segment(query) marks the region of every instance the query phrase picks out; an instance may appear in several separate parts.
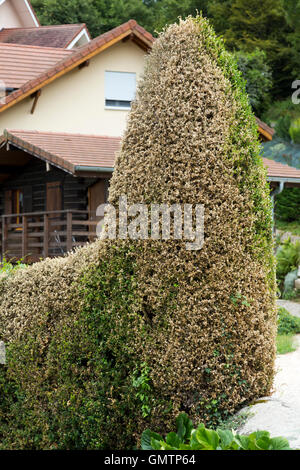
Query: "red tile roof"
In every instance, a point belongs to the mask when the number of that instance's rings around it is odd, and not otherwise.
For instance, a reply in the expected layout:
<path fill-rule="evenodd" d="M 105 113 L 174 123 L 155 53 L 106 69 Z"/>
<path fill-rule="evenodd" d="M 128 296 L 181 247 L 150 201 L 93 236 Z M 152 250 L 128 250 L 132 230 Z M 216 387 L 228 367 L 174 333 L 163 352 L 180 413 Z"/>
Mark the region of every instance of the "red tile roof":
<path fill-rule="evenodd" d="M 28 46 L 13 44 L 0 43 L 0 78 L 4 83 L 7 88 L 20 88 L 32 80 L 37 78 L 44 72 L 58 63 L 63 59 L 68 57 L 75 52 L 63 49 L 49 48 L 44 47 Z"/>
<path fill-rule="evenodd" d="M 31 131 L 15 130 L 5 130 L 1 140 L 7 141 L 20 148 L 73 174 L 81 170 L 76 167 L 88 167 L 85 171 L 92 170 L 96 168 L 109 168 L 113 169 L 114 165 L 115 155 L 120 147 L 121 138 L 115 137 L 61 133 Z"/>
<path fill-rule="evenodd" d="M 154 40 L 153 36 L 143 28 L 139 26 L 135 20 L 129 20 L 128 22 L 96 38 L 90 42 L 74 51 L 69 57 L 66 57 L 59 62 L 50 66 L 36 77 L 30 79 L 17 90 L 12 93 L 0 101 L 0 113 L 4 110 L 25 98 L 54 80 L 68 72 L 112 45 L 126 37 L 130 36 L 140 44 L 143 44 L 145 48 L 151 48 Z M 2 79 L 1 68 L 0 70 L 0 79 Z M 22 48 L 27 46 L 18 46 Z"/>
<path fill-rule="evenodd" d="M 87 26 L 84 24 L 72 24 L 70 25 L 62 25 L 46 26 L 27 28 L 5 28 L 0 31 L 0 42 L 4 43 L 39 46 L 43 47 L 62 48 L 66 48 L 73 40 Z"/>
<path fill-rule="evenodd" d="M 263 158 L 263 160 L 264 164 L 268 171 L 268 177 L 271 179 L 275 180 L 279 178 L 285 179 L 289 179 L 294 180 L 298 179 L 300 185 L 300 169 L 297 169 L 281 163 L 265 158 Z"/>
<path fill-rule="evenodd" d="M 87 171 L 96 168 L 114 169 L 115 153 L 120 149 L 121 138 L 117 137 L 110 137 L 95 135 L 88 135 L 64 133 L 43 132 L 19 130 L 5 130 L 0 142 L 7 141 L 18 147 L 63 169 L 73 174 L 79 171 Z M 279 179 L 288 179 L 300 185 L 300 170 L 288 166 L 263 157 L 264 166 L 268 169 L 268 178 L 275 181 Z M 77 168 L 86 166 L 85 170 Z"/>

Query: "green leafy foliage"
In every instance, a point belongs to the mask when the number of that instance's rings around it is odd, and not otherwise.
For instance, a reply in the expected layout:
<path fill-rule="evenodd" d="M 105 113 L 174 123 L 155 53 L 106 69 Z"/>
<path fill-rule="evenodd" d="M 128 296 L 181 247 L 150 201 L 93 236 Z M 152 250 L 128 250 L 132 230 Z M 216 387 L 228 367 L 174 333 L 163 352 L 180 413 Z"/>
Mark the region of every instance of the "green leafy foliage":
<path fill-rule="evenodd" d="M 248 301 L 246 296 L 242 295 L 241 292 L 237 292 L 229 298 L 231 299 L 231 300 L 235 306 L 242 305 L 247 306 L 245 307 L 250 307 L 250 305 L 249 301 Z"/>
<path fill-rule="evenodd" d="M 288 222 L 278 219 L 276 221 L 276 229 L 284 233 L 288 232 L 289 233 L 293 236 L 293 235 L 300 236 L 300 219 L 291 221 L 292 222 Z M 279 236 L 279 243 L 280 241 L 280 234 Z"/>
<path fill-rule="evenodd" d="M 275 101 L 262 116 L 262 119 L 275 127 L 276 135 L 281 138 L 285 141 L 290 142 L 291 139 L 289 131 L 292 122 L 298 119 L 300 115 L 299 105 L 293 103 L 290 95 L 287 99 L 279 100 Z M 291 83 L 290 85 L 290 92 L 291 90 Z"/>
<path fill-rule="evenodd" d="M 294 27 L 288 24 L 282 0 L 262 0 L 258 2 L 255 0 L 212 0 L 209 5 L 208 11 L 215 29 L 224 36 L 228 48 L 232 50 L 240 50 L 249 52 L 253 52 L 256 48 L 265 51 L 267 58 L 267 63 L 271 66 L 274 83 L 272 90 L 272 96 L 287 96 L 291 85 L 293 72 L 297 66 L 297 62 L 293 56 L 293 47 L 289 39 L 288 34 L 294 30 Z"/>
<path fill-rule="evenodd" d="M 281 307 L 278 310 L 278 334 L 276 342 L 277 344 L 277 354 L 284 354 L 295 351 L 297 348 L 297 346 L 294 335 L 300 333 L 300 318 L 291 315 L 285 308 Z"/>
<path fill-rule="evenodd" d="M 278 334 L 282 335 L 284 334 L 288 335 L 289 334 L 300 334 L 300 318 L 294 316 L 289 313 L 285 308 L 281 307 L 280 307 L 278 311 Z"/>
<path fill-rule="evenodd" d="M 300 188 L 286 188 L 276 197 L 276 201 L 275 214 L 280 220 L 289 222 L 294 221 L 299 221 L 300 226 L 300 215 L 299 211 L 300 205 Z"/>
<path fill-rule="evenodd" d="M 63 2 L 56 0 L 33 0 L 32 4 L 36 9 L 40 20 L 43 25 L 53 24 L 78 23 L 86 23 L 91 35 L 94 37 L 104 33 L 113 28 L 133 18 L 152 32 L 154 24 L 153 9 L 141 0 L 67 0 Z"/>
<path fill-rule="evenodd" d="M 144 431 L 141 440 L 141 446 L 142 450 L 290 450 L 290 446 L 288 440 L 282 437 L 271 438 L 270 433 L 266 431 L 258 431 L 253 433 L 248 436 L 239 435 L 232 431 L 220 429 L 215 430 L 207 429 L 202 423 L 195 429 L 192 422 L 185 413 L 181 413 L 177 419 L 177 432 L 169 432 L 164 440 L 160 435 L 149 430 Z M 182 423 L 184 423 L 185 433 L 182 432 Z"/>
<path fill-rule="evenodd" d="M 252 52 L 239 51 L 234 54 L 237 61 L 237 65 L 243 76 L 246 82 L 246 89 L 250 103 L 254 111 L 260 115 L 269 104 L 270 96 L 270 91 L 272 87 L 272 73 L 267 61 L 266 52 L 257 48 Z"/>
<path fill-rule="evenodd" d="M 2 277 L 6 277 L 11 275 L 20 269 L 25 269 L 27 266 L 22 259 L 20 260 L 16 260 L 15 264 L 11 261 L 8 261 L 4 256 L 0 264 L 0 274 L 2 274 Z"/>
<path fill-rule="evenodd" d="M 299 300 L 300 298 L 300 291 L 299 289 L 291 288 L 287 288 L 289 289 L 285 289 L 282 295 L 282 298 L 285 300 L 291 300 L 291 301 L 295 300 Z"/>
<path fill-rule="evenodd" d="M 282 243 L 278 250 L 276 255 L 277 263 L 276 271 L 277 273 L 277 278 L 280 284 L 279 287 L 282 288 L 284 279 L 287 274 L 296 269 L 297 269 L 300 264 L 300 241 L 293 243 L 288 239 Z"/>
<path fill-rule="evenodd" d="M 148 376 L 149 369 L 145 363 L 139 365 L 135 350 L 137 346 L 136 334 L 143 321 L 134 311 L 135 297 L 134 259 L 130 250 L 111 248 L 109 259 L 91 267 L 81 279 L 79 289 L 84 302 L 82 310 L 70 318 L 66 315 L 57 323 L 50 339 L 45 342 L 43 329 L 51 320 L 51 312 L 42 316 L 27 336 L 26 340 L 7 346 L 7 366 L 0 367 L 0 449 L 14 448 L 39 449 L 78 449 L 133 448 L 137 420 L 147 416 L 153 403 L 151 396 L 151 383 Z M 115 433 L 119 436 L 116 442 Z"/>
<path fill-rule="evenodd" d="M 289 133 L 292 140 L 294 144 L 300 144 L 300 118 L 298 118 L 298 119 L 292 122 L 289 129 Z"/>
<path fill-rule="evenodd" d="M 141 370 L 140 374 L 137 368 L 134 372 L 133 383 L 133 387 L 137 390 L 135 395 L 137 399 L 138 398 L 142 405 L 142 414 L 145 419 L 150 414 L 151 410 L 151 405 L 150 403 L 151 399 L 150 394 L 151 390 L 149 372 L 150 370 L 146 363 L 141 363 Z"/>
<path fill-rule="evenodd" d="M 283 4 L 285 9 L 285 17 L 288 24 L 291 30 L 288 35 L 288 40 L 291 47 L 291 60 L 293 64 L 293 75 L 297 80 L 299 77 L 300 69 L 299 64 L 300 42 L 300 4 L 299 0 L 283 0 Z"/>

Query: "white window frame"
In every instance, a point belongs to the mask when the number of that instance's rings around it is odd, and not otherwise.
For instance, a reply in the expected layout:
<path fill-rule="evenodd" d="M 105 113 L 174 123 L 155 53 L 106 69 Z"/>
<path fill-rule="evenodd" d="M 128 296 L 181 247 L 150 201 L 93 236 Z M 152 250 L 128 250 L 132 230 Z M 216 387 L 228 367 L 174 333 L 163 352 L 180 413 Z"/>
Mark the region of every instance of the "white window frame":
<path fill-rule="evenodd" d="M 67 46 L 67 50 L 72 49 L 83 36 L 85 36 L 87 43 L 91 42 L 87 32 L 85 28 L 72 40 L 72 42 Z"/>

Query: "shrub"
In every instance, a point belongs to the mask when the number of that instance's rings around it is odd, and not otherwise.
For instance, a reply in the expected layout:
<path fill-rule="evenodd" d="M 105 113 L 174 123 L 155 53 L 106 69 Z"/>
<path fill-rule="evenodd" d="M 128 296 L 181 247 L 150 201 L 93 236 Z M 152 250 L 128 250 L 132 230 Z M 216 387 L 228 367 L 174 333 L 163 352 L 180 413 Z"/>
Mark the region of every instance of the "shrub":
<path fill-rule="evenodd" d="M 290 131 L 292 123 L 291 117 L 288 115 L 284 115 L 279 118 L 278 119 L 276 123 L 275 128 L 276 135 L 280 138 L 289 142 L 290 140 Z"/>
<path fill-rule="evenodd" d="M 292 236 L 300 236 L 300 219 L 296 220 L 292 222 L 285 222 L 281 220 L 277 219 L 276 222 L 276 227 L 279 231 L 284 232 L 288 232 L 292 234 Z M 280 244 L 281 236 L 277 234 L 277 240 L 276 242 L 278 246 Z"/>
<path fill-rule="evenodd" d="M 295 300 L 300 298 L 300 290 L 295 288 L 288 288 L 286 289 L 285 289 L 282 295 L 282 299 L 287 300 Z"/>
<path fill-rule="evenodd" d="M 285 308 L 281 307 L 278 310 L 278 334 L 282 335 L 284 334 L 288 335 L 289 334 L 300 334 L 300 318 L 294 316 L 289 313 Z"/>
<path fill-rule="evenodd" d="M 196 422 L 214 423 L 251 400 L 269 393 L 274 372 L 276 316 L 271 204 L 257 134 L 257 126 L 248 101 L 243 80 L 231 55 L 226 53 L 223 42 L 215 36 L 207 21 L 200 17 L 188 19 L 170 27 L 156 40 L 137 94 L 111 183 L 109 201 L 117 207 L 121 195 L 126 194 L 129 203 L 178 203 L 201 204 L 205 206 L 205 243 L 200 251 L 187 251 L 185 240 L 100 240 L 64 258 L 43 261 L 1 283 L 0 329 L 3 340 L 7 343 L 8 366 L 1 372 L 5 390 L 1 403 L 1 448 L 71 449 L 132 448 L 147 425 L 155 429 L 168 430 L 179 411 L 187 411 Z"/>
<path fill-rule="evenodd" d="M 288 440 L 281 437 L 271 438 L 269 432 L 265 431 L 257 431 L 247 436 L 239 435 L 229 430 L 224 430 L 218 429 L 216 430 L 206 429 L 202 423 L 194 430 L 193 424 L 186 414 L 182 413 L 177 417 L 177 432 L 170 432 L 164 440 L 160 435 L 149 430 L 144 431 L 141 441 L 142 450 L 248 450 L 290 450 L 290 446 Z"/>
<path fill-rule="evenodd" d="M 235 59 L 236 57 L 238 67 L 242 74 L 246 82 L 246 90 L 249 97 L 250 104 L 255 112 L 261 115 L 263 109 L 269 106 L 270 102 L 270 92 L 272 88 L 272 71 L 266 60 L 266 52 L 257 48 L 253 52 L 249 53 L 241 50 L 235 53 Z"/>
<path fill-rule="evenodd" d="M 2 279 L 7 276 L 9 276 L 14 273 L 19 269 L 23 269 L 27 267 L 27 265 L 22 261 L 24 260 L 18 260 L 14 263 L 13 264 L 10 260 L 9 262 L 4 256 L 0 264 L 0 275 Z"/>
<path fill-rule="evenodd" d="M 280 101 L 276 101 L 271 105 L 267 111 L 262 117 L 263 120 L 275 126 L 275 131 L 277 136 L 290 143 L 291 137 L 289 131 L 292 122 L 296 120 L 300 117 L 299 112 L 299 107 L 296 103 L 295 105 L 289 97 L 288 99 Z"/>
<path fill-rule="evenodd" d="M 277 261 L 276 273 L 279 284 L 280 289 L 282 290 L 285 277 L 287 274 L 297 269 L 300 264 L 300 241 L 293 243 L 288 239 L 283 242 L 279 248 L 276 255 Z"/>
<path fill-rule="evenodd" d="M 300 142 L 300 118 L 298 118 L 298 119 L 292 122 L 289 129 L 289 133 L 292 140 L 295 144 L 299 144 Z"/>
<path fill-rule="evenodd" d="M 300 202 L 300 188 L 285 188 L 276 198 L 276 206 L 275 211 L 276 215 L 280 220 L 289 222 L 297 220 L 300 226 L 300 216 L 299 212 Z"/>

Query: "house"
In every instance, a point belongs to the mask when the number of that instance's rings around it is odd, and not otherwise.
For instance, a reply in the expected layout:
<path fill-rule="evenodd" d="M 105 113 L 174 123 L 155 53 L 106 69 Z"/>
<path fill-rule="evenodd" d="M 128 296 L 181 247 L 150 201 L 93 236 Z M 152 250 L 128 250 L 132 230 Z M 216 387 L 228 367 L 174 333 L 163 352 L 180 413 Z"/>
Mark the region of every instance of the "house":
<path fill-rule="evenodd" d="M 29 2 L 18 0 L 0 2 L 0 15 L 3 28 L 0 32 L 0 79 L 2 83 L 2 94 L 0 98 L 0 172 L 1 254 L 9 258 L 26 257 L 29 262 L 48 256 L 57 256 L 96 238 L 96 208 L 107 199 L 109 180 L 113 171 L 115 155 L 118 150 L 138 80 L 143 72 L 145 56 L 152 46 L 154 37 L 132 20 L 92 40 L 84 25 L 41 27 Z M 275 192 L 285 184 L 300 184 L 300 171 L 272 162 L 264 161 L 269 170 L 269 178 Z M 270 140 L 274 131 L 257 119 L 261 140 Z M 4 24 L 3 10 L 7 19 Z"/>
<path fill-rule="evenodd" d="M 72 49 L 83 45 L 90 41 L 90 36 L 85 24 L 73 25 L 41 26 L 37 17 L 29 1 L 25 0 L 0 0 L 0 43 L 17 44 L 37 46 L 48 46 L 60 48 Z"/>

